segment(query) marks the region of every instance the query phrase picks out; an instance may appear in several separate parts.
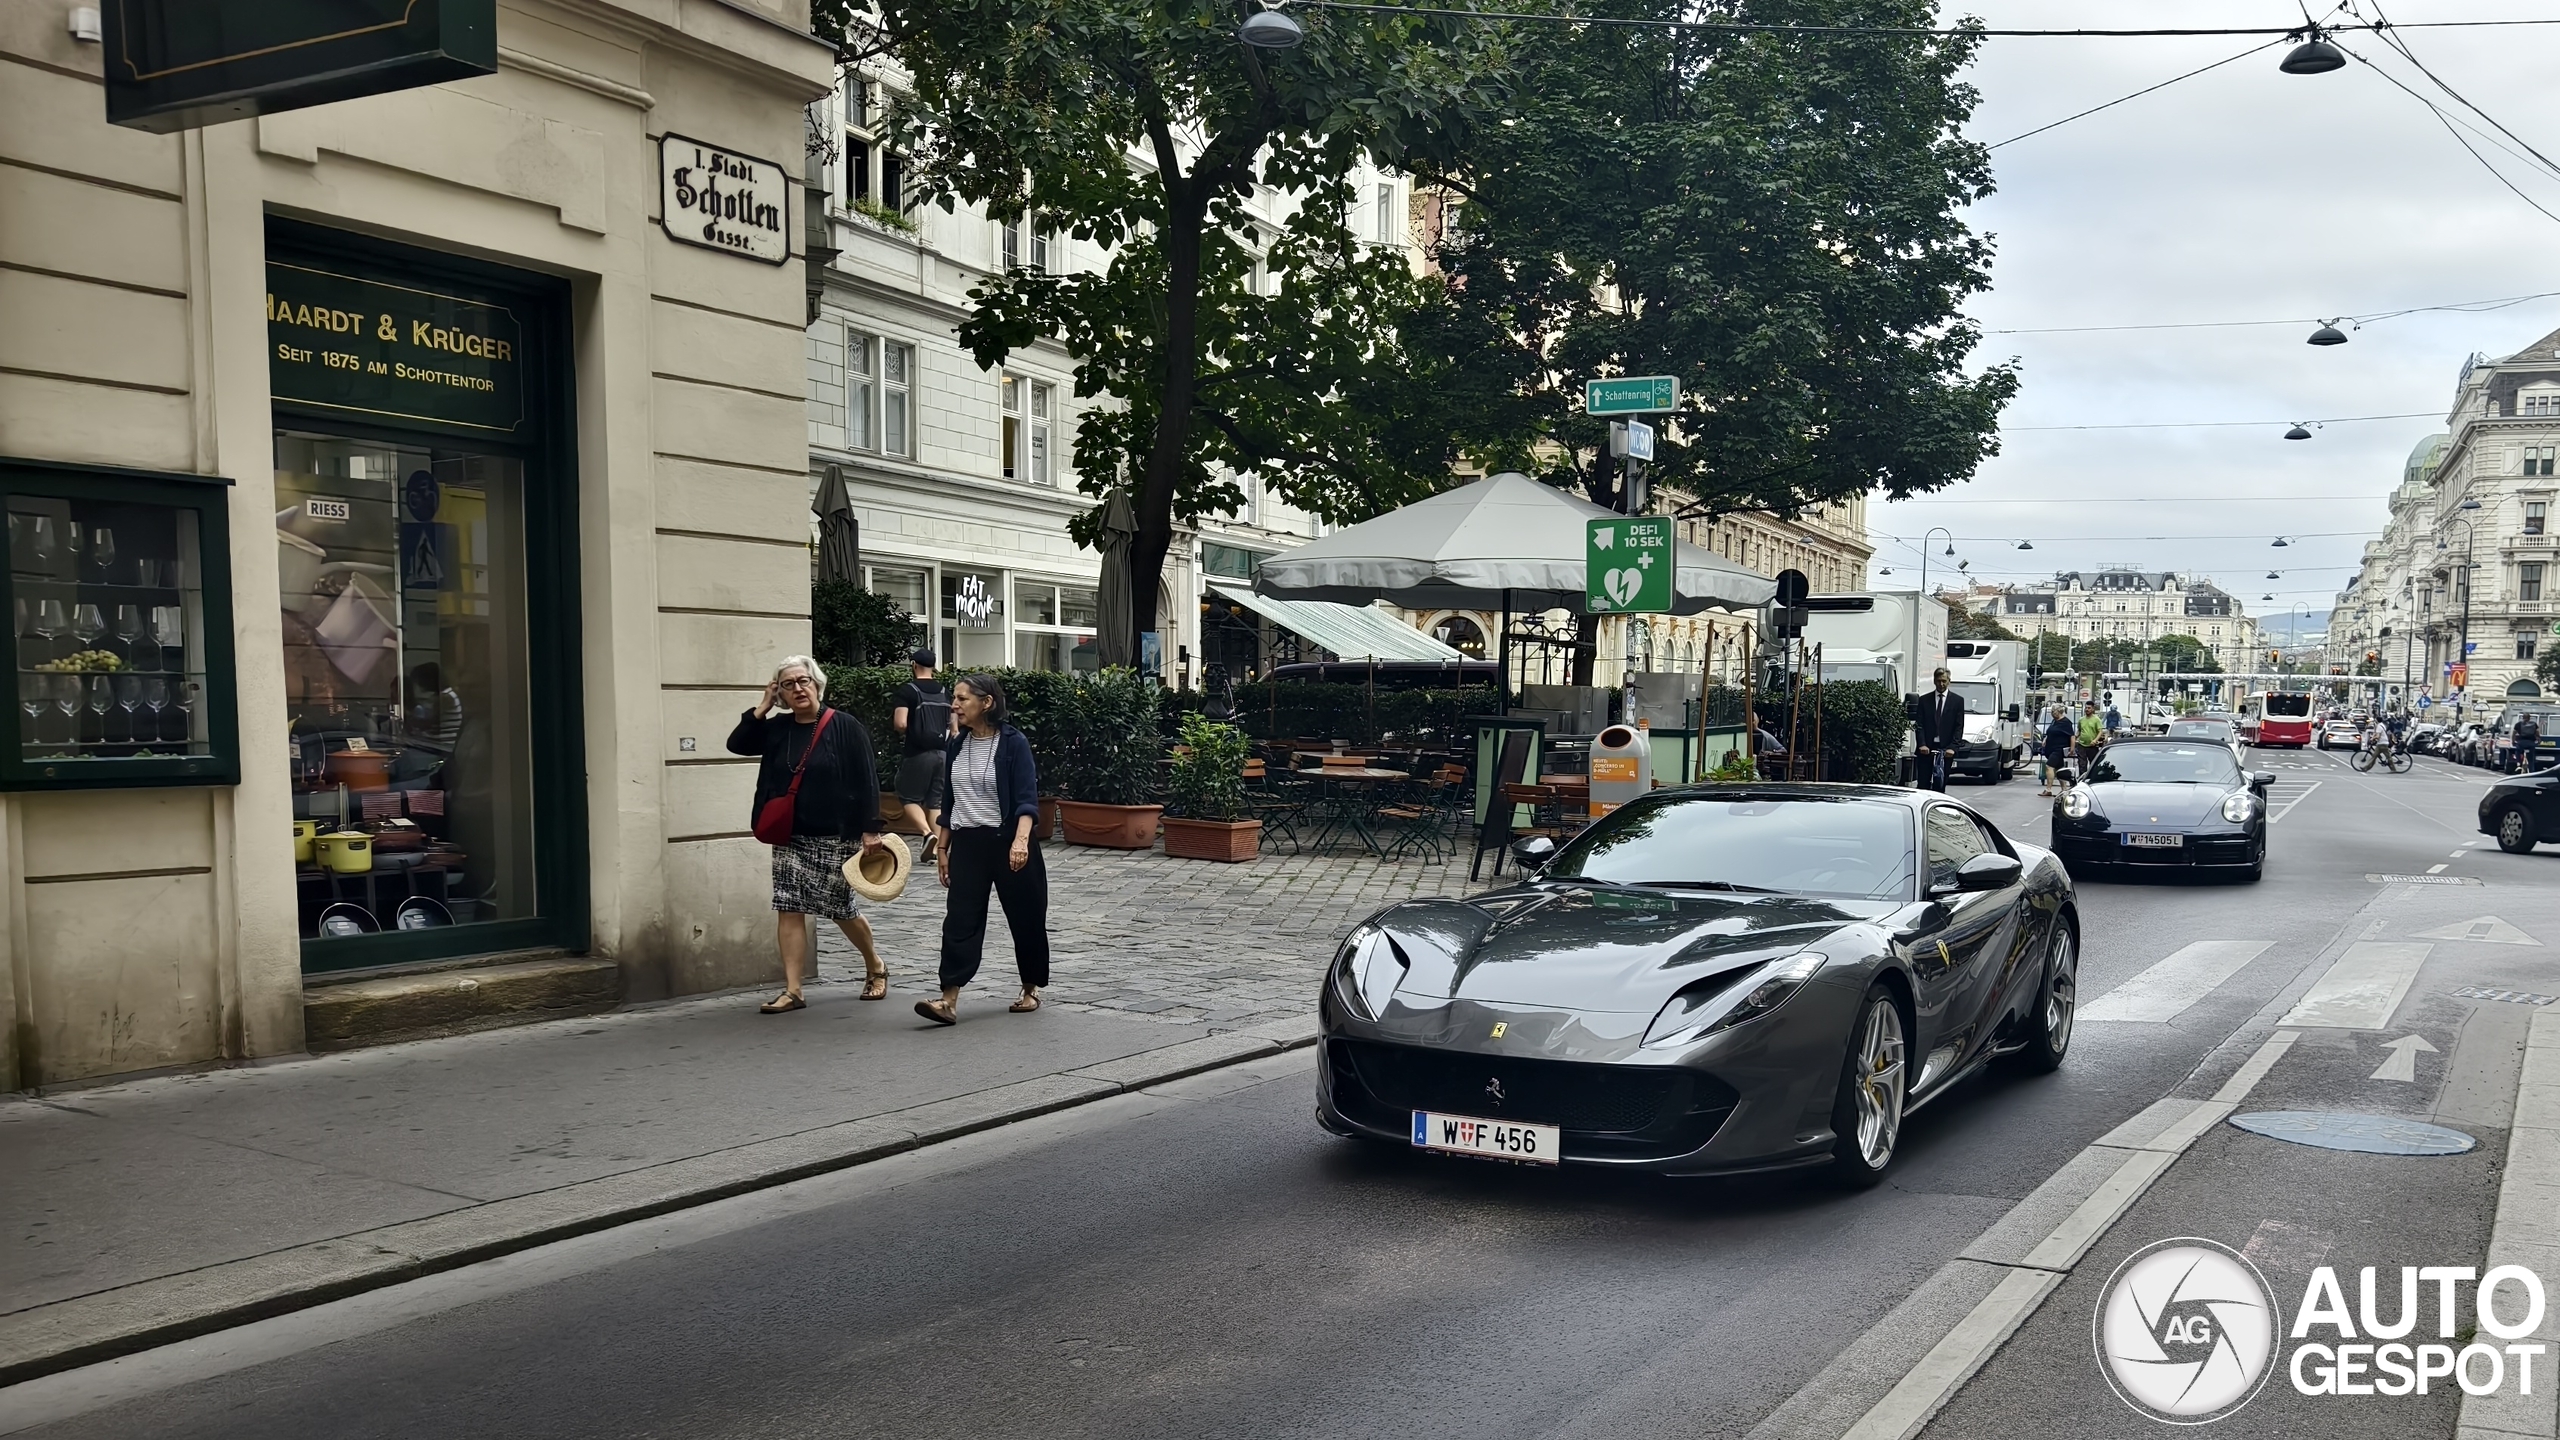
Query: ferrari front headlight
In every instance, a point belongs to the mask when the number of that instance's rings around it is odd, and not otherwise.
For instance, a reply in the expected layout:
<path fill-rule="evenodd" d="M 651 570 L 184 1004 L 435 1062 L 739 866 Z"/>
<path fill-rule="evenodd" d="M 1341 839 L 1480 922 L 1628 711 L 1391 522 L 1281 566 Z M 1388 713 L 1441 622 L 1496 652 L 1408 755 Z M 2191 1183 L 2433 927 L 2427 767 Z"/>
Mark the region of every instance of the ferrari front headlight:
<path fill-rule="evenodd" d="M 1384 930 L 1373 924 L 1364 924 L 1354 929 L 1339 948 L 1333 973 L 1339 996 L 1356 1017 L 1373 1020 L 1384 1010 L 1386 998 L 1393 993 L 1407 962 Z"/>

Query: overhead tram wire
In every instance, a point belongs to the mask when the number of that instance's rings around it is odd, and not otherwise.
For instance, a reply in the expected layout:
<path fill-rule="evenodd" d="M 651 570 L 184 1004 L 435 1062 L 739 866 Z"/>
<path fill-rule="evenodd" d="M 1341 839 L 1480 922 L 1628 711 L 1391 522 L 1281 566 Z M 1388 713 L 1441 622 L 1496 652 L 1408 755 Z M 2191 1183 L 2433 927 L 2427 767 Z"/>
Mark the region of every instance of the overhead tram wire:
<path fill-rule="evenodd" d="M 2303 24 L 2249 27 L 2019 29 L 1970 27 L 1821 26 L 1758 22 L 1673 20 L 1397 4 L 1366 3 L 1362 0 L 1281 0 L 1280 9 L 1325 9 L 1475 20 L 1492 20 L 1630 28 L 1835 37 L 2066 38 L 2298 37 L 2313 27 Z M 2560 25 L 2560 16 L 2486 20 L 2417 22 L 2390 28 L 2373 22 L 2317 26 L 2325 33 L 2403 28 L 2474 28 Z"/>
<path fill-rule="evenodd" d="M 2291 327 L 2320 323 L 2316 316 L 2279 319 L 2144 323 L 2136 324 L 2007 328 L 1984 330 L 1983 335 L 2027 335 L 2286 326 Z M 2408 307 L 2402 309 L 2338 317 L 2362 325 L 2424 313 L 2481 314 L 2560 295 L 2560 290 L 2494 299 Z"/>
<path fill-rule="evenodd" d="M 2549 219 L 2560 222 L 2560 216 L 2533 198 L 2488 159 L 2462 134 L 2453 117 L 2446 115 L 2441 107 L 2360 53 L 2341 45 L 2339 49 L 2423 105 L 2479 165 L 2526 204 Z"/>
<path fill-rule="evenodd" d="M 2001 426 L 2001 433 L 2192 428 L 2253 428 L 2298 423 L 2290 421 L 2153 422 L 2012 426 Z M 2299 423 L 2320 425 L 2419 418 L 2441 419 L 2441 411 L 2317 418 Z"/>
<path fill-rule="evenodd" d="M 2101 104 L 1987 145 L 1985 150 L 1996 150 L 2123 104 L 2286 43 L 2290 36 L 2277 38 L 2230 56 Z"/>

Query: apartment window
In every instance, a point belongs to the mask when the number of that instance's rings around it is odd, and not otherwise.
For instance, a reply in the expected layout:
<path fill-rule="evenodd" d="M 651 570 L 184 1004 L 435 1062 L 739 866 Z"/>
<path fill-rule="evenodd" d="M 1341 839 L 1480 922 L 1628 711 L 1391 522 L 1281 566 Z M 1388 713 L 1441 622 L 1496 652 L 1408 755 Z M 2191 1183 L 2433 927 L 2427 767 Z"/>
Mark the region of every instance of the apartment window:
<path fill-rule="evenodd" d="M 1380 183 L 1375 188 L 1373 227 L 1373 239 L 1380 244 L 1393 244 L 1399 241 L 1394 204 L 1395 186 L 1390 183 Z"/>
<path fill-rule="evenodd" d="M 1055 232 L 1041 228 L 1035 220 L 1016 219 L 999 224 L 1000 267 L 1007 271 L 1024 269 L 1043 274 L 1052 273 L 1052 258 L 1059 248 Z"/>
<path fill-rule="evenodd" d="M 849 337 L 846 359 L 846 403 L 845 426 L 848 448 L 872 451 L 878 449 L 877 432 L 874 420 L 877 395 L 875 380 L 875 352 L 880 342 L 874 337 L 854 332 Z"/>
<path fill-rule="evenodd" d="M 2538 536 L 2546 533 L 2547 503 L 2538 501 L 2525 502 L 2524 511 L 2523 534 L 2531 536 Z"/>
<path fill-rule="evenodd" d="M 2560 447 L 2550 446 L 2526 446 L 2524 450 L 2524 465 L 2522 473 L 2528 476 L 2552 476 L 2555 472 L 2555 457 L 2560 457 Z"/>
<path fill-rule="evenodd" d="M 2536 631 L 2521 630 L 2514 632 L 2516 660 L 2531 660 L 2536 658 L 2538 635 Z"/>
<path fill-rule="evenodd" d="M 1256 552 L 1204 540 L 1201 549 L 1201 565 L 1208 575 L 1249 581 L 1265 556 Z"/>
<path fill-rule="evenodd" d="M 899 342 L 882 341 L 879 346 L 880 368 L 880 453 L 905 457 L 913 456 L 911 426 L 911 378 L 914 347 Z"/>
<path fill-rule="evenodd" d="M 2521 399 L 2521 413 L 2528 416 L 2535 416 L 2560 414 L 2560 394 L 2549 393 L 2525 394 Z"/>
<path fill-rule="evenodd" d="M 850 210 L 860 205 L 882 204 L 899 211 L 904 211 L 903 160 L 886 145 L 881 129 L 886 118 L 884 96 L 876 81 L 857 76 L 847 78 L 841 96 L 846 125 L 840 201 Z"/>
<path fill-rule="evenodd" d="M 1030 387 L 1030 412 L 1027 439 L 1029 476 L 1031 483 L 1048 487 L 1056 483 L 1052 470 L 1052 413 L 1054 401 L 1054 386 L 1044 382 L 1031 382 Z"/>
<path fill-rule="evenodd" d="M 2544 562 L 2526 562 L 2519 565 L 2519 589 L 2518 598 L 2523 601 L 2539 601 L 2543 598 Z"/>

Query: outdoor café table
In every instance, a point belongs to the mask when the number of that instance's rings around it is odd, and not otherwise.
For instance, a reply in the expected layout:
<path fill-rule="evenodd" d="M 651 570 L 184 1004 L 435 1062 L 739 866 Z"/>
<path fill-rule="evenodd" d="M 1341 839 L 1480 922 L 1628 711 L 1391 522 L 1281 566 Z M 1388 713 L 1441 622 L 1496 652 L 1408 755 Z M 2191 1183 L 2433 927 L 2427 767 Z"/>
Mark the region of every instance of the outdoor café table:
<path fill-rule="evenodd" d="M 1410 779 L 1410 771 L 1370 766 L 1319 766 L 1301 768 L 1295 774 L 1322 782 L 1324 801 L 1320 826 L 1309 847 L 1320 851 L 1340 832 L 1346 830 L 1360 841 L 1363 850 L 1374 856 L 1383 856 L 1384 848 L 1368 821 L 1371 808 L 1363 792 L 1374 784 L 1400 782 Z"/>

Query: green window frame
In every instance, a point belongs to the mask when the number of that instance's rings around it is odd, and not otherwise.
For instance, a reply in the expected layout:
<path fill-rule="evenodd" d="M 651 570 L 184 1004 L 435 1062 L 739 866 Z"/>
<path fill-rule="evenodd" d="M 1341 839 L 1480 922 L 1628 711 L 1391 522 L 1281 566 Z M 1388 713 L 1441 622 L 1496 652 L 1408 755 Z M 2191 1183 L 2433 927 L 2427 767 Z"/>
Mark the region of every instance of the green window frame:
<path fill-rule="evenodd" d="M 221 477 L 0 457 L 0 508 L 24 497 L 164 509 L 193 517 L 198 575 L 199 629 L 203 678 L 198 701 L 204 723 L 206 754 L 78 757 L 59 753 L 29 757 L 22 695 L 35 659 L 21 663 L 20 625 L 7 626 L 5 664 L 0 664 L 9 691 L 0 721 L 0 791 L 37 791 L 239 784 L 240 767 L 228 513 L 231 481 Z M 40 604 L 35 585 L 23 584 L 14 563 L 0 569 L 0 588 L 8 589 L 8 613 L 14 616 L 21 599 Z"/>

